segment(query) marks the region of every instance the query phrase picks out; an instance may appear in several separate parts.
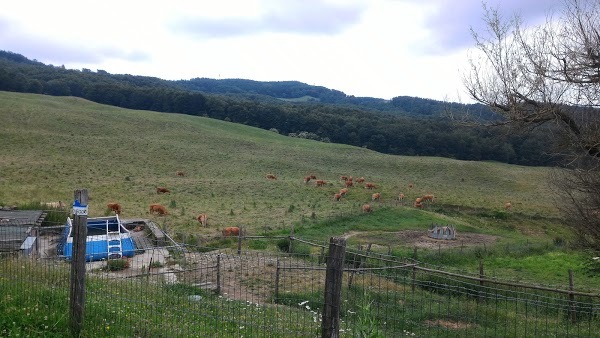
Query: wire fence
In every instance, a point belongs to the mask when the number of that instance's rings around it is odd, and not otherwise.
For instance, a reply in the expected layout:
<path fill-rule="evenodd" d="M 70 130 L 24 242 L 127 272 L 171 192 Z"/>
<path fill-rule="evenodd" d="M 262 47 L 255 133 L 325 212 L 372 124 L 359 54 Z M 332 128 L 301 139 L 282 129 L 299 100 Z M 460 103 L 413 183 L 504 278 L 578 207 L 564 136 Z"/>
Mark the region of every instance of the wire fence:
<path fill-rule="evenodd" d="M 600 337 L 600 294 L 579 291 L 572 288 L 559 289 L 488 279 L 483 275 L 464 275 L 423 266 L 418 261 L 371 252 L 369 247 L 360 251 L 342 248 L 340 279 L 327 280 L 329 264 L 333 261 L 331 246 L 288 235 L 288 245 L 306 245 L 314 249 L 302 254 L 249 250 L 251 240 L 282 241 L 285 237 L 239 236 L 235 238 L 222 238 L 222 243 L 234 244 L 225 249 L 175 242 L 146 222 L 138 221 L 127 226 L 136 243 L 135 255 L 128 258 L 85 262 L 85 315 L 81 336 L 173 337 L 317 337 L 326 332 L 324 312 L 333 307 L 338 319 L 336 328 L 340 336 L 398 337 L 402 336 L 433 337 L 511 336 L 518 337 Z M 61 335 L 69 320 L 70 261 L 58 253 L 65 227 L 17 224 L 0 224 L 0 318 L 0 335 L 50 336 Z M 339 299 L 331 303 L 328 291 L 339 287 Z M 249 244 L 236 247 L 242 238 Z"/>

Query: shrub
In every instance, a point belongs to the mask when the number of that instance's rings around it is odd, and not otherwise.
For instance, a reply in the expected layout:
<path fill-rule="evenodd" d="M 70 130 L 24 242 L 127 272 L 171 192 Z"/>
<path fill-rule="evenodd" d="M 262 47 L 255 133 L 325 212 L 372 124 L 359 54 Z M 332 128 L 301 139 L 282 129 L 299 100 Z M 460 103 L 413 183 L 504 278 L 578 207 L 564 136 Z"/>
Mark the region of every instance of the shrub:
<path fill-rule="evenodd" d="M 109 271 L 120 271 L 125 269 L 129 267 L 129 261 L 126 259 L 111 259 L 107 261 L 107 264 L 106 269 Z"/>

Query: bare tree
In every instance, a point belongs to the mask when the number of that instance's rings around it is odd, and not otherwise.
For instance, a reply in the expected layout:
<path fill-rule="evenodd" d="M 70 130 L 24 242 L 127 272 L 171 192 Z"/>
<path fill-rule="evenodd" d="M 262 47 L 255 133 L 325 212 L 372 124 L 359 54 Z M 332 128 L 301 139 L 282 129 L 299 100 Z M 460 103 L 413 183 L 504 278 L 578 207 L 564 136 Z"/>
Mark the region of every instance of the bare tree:
<path fill-rule="evenodd" d="M 471 30 L 477 49 L 470 58 L 470 70 L 463 78 L 466 89 L 473 99 L 488 106 L 504 118 L 498 123 L 530 128 L 545 126 L 553 133 L 548 137 L 561 138 L 561 153 L 569 155 L 569 164 L 575 171 L 561 181 L 559 187 L 570 207 L 560 208 L 572 219 L 599 219 L 596 209 L 600 210 L 600 189 L 592 188 L 600 185 L 600 99 L 600 2 L 593 0 L 565 0 L 562 11 L 556 15 L 549 16 L 544 24 L 534 27 L 526 27 L 519 16 L 504 19 L 497 10 L 484 5 L 484 19 L 487 29 L 484 33 Z M 587 245 L 600 249 L 600 233 L 597 221 L 588 221 L 573 228 L 579 236 L 585 236 Z"/>

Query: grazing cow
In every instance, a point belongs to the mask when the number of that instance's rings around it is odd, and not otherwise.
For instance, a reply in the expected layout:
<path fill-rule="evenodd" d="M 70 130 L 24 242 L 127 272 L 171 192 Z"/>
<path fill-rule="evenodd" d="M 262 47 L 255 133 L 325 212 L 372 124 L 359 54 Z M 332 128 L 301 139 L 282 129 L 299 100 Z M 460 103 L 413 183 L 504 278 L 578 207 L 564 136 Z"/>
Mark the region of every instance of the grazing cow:
<path fill-rule="evenodd" d="M 239 236 L 240 232 L 240 231 L 239 227 L 227 227 L 222 230 L 222 234 L 224 237 L 231 236 Z"/>
<path fill-rule="evenodd" d="M 181 177 L 185 176 L 185 173 L 182 171 L 176 171 L 176 176 L 181 176 Z"/>
<path fill-rule="evenodd" d="M 271 180 L 275 180 L 278 178 L 274 175 L 272 174 L 268 174 L 267 173 L 266 178 Z"/>
<path fill-rule="evenodd" d="M 339 193 L 343 196 L 344 196 L 348 193 L 348 189 L 346 188 L 342 188 Z"/>
<path fill-rule="evenodd" d="M 363 183 L 365 181 L 364 177 L 359 177 L 361 178 L 357 178 L 356 181 L 358 183 Z"/>
<path fill-rule="evenodd" d="M 316 179 L 316 176 L 314 175 L 310 175 L 311 180 L 312 179 Z"/>
<path fill-rule="evenodd" d="M 353 177 L 351 176 L 349 176 L 348 179 L 349 181 L 353 181 Z"/>
<path fill-rule="evenodd" d="M 342 175 L 341 177 L 340 175 L 340 180 L 345 181 L 349 180 L 348 179 L 348 177 L 344 175 Z"/>
<path fill-rule="evenodd" d="M 342 194 L 338 193 L 334 194 L 333 200 L 335 201 L 339 201 L 342 197 Z"/>
<path fill-rule="evenodd" d="M 168 188 L 157 187 L 156 190 L 157 194 L 164 193 L 170 193 L 170 190 L 166 189 Z"/>
<path fill-rule="evenodd" d="M 121 214 L 122 209 L 119 203 L 108 203 L 106 207 L 112 211 L 114 211 L 117 215 Z"/>
<path fill-rule="evenodd" d="M 512 203 L 510 202 L 506 202 L 504 206 L 505 210 L 510 210 L 512 207 Z"/>
<path fill-rule="evenodd" d="M 368 189 L 372 189 L 376 188 L 375 184 L 370 182 L 366 182 L 368 183 L 365 183 L 365 188 Z"/>
<path fill-rule="evenodd" d="M 304 178 L 304 182 L 305 184 L 309 182 L 311 180 L 311 176 L 305 176 Z"/>
<path fill-rule="evenodd" d="M 201 224 L 204 227 L 208 226 L 207 225 L 207 220 L 208 218 L 206 213 L 203 213 L 199 215 L 197 219 Z"/>
<path fill-rule="evenodd" d="M 399 196 L 399 200 L 402 201 L 404 200 L 405 196 L 403 193 L 400 193 Z"/>
<path fill-rule="evenodd" d="M 414 207 L 417 208 L 423 208 L 423 203 L 415 201 L 414 203 Z"/>
<path fill-rule="evenodd" d="M 379 200 L 380 200 L 381 194 L 379 193 L 375 193 L 373 194 L 372 195 L 372 201 Z"/>
<path fill-rule="evenodd" d="M 422 196 L 422 202 L 428 201 L 433 202 L 434 198 L 434 195 L 426 195 Z"/>
<path fill-rule="evenodd" d="M 163 206 L 159 204 L 152 204 L 149 206 L 149 210 L 150 214 L 154 214 L 155 213 L 159 215 L 167 215 L 169 214 L 166 208 Z"/>
<path fill-rule="evenodd" d="M 322 180 L 316 180 L 316 185 L 317 187 L 326 185 L 326 181 Z"/>
<path fill-rule="evenodd" d="M 372 210 L 371 206 L 368 204 L 364 204 L 362 207 L 362 211 L 365 213 L 370 213 Z"/>
<path fill-rule="evenodd" d="M 420 197 L 415 199 L 415 203 L 422 203 L 423 202 L 423 198 Z"/>
<path fill-rule="evenodd" d="M 345 182 L 345 186 L 348 187 L 352 187 L 353 185 L 353 181 L 349 180 L 346 180 Z"/>

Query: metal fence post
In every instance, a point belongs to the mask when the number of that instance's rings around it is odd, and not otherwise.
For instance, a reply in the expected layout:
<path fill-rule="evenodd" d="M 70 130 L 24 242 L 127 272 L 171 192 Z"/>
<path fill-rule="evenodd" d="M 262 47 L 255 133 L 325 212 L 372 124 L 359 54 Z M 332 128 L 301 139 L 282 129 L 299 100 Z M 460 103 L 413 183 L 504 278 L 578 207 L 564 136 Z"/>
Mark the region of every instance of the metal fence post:
<path fill-rule="evenodd" d="M 73 251 L 71 264 L 70 287 L 70 329 L 74 337 L 79 336 L 83 327 L 85 306 L 85 284 L 87 221 L 87 215 L 88 193 L 87 189 L 77 189 L 74 193 L 73 218 L 72 227 L 73 241 Z"/>
<path fill-rule="evenodd" d="M 275 285 L 275 292 L 274 290 L 275 298 L 275 303 L 277 303 L 279 294 L 279 289 L 280 271 L 280 264 L 279 257 L 278 257 L 276 262 L 276 266 Z"/>
<path fill-rule="evenodd" d="M 338 237 L 330 237 L 329 256 L 327 260 L 325 287 L 325 292 L 324 297 L 325 299 L 322 318 L 321 335 L 322 338 L 339 337 L 340 321 L 341 292 L 343 273 L 343 267 L 346 245 L 346 239 Z"/>

